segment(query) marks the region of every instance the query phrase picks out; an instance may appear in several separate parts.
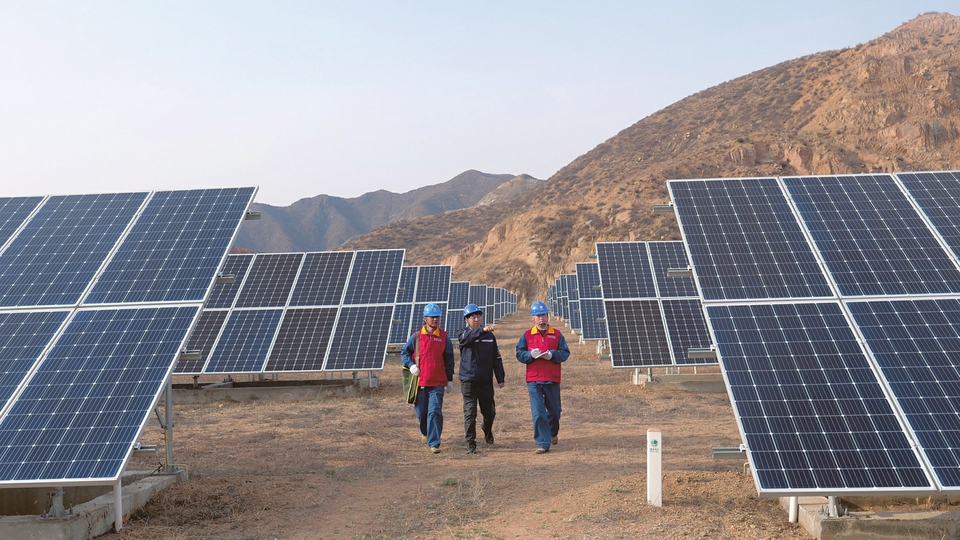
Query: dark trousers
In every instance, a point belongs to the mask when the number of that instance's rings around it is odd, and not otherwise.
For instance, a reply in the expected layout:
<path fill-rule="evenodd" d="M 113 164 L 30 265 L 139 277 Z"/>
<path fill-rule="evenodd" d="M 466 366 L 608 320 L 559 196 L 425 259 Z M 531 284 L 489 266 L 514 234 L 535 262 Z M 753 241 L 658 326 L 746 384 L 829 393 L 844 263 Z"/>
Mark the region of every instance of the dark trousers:
<path fill-rule="evenodd" d="M 485 382 L 479 381 L 461 381 L 460 385 L 463 396 L 464 424 L 466 444 L 471 448 L 476 446 L 476 431 L 477 409 L 478 404 L 483 417 L 482 430 L 486 439 L 492 439 L 492 428 L 495 416 L 496 417 L 493 380 Z"/>

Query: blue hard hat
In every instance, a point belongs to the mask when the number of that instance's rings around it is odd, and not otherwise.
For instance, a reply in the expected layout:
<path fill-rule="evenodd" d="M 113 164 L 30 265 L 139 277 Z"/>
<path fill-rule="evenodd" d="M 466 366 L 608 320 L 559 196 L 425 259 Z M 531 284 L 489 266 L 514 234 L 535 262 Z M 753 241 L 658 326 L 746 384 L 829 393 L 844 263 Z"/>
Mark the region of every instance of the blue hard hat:
<path fill-rule="evenodd" d="M 482 315 L 483 311 L 475 304 L 472 303 L 465 306 L 463 310 L 463 317 L 466 318 L 473 314 L 478 313 Z"/>
<path fill-rule="evenodd" d="M 438 317 L 442 316 L 441 308 L 437 304 L 433 303 L 429 303 L 424 307 L 423 312 L 423 317 Z"/>
<path fill-rule="evenodd" d="M 530 315 L 540 315 L 549 314 L 549 310 L 544 302 L 536 301 L 531 304 L 530 309 Z"/>

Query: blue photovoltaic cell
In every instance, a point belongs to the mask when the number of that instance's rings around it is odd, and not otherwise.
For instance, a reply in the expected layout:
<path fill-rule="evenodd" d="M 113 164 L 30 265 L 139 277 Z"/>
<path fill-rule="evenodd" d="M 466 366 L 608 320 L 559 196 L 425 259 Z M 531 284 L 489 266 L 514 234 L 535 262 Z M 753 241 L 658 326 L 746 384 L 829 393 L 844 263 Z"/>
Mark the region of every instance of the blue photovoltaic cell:
<path fill-rule="evenodd" d="M 675 180 L 668 183 L 677 216 L 704 300 L 757 299 L 827 297 L 833 294 L 814 254 L 776 179 L 770 178 L 698 180 L 693 181 Z"/>
<path fill-rule="evenodd" d="M 770 495 L 799 491 L 838 494 L 882 489 L 924 491 L 932 488 L 908 438 L 837 302 L 740 306 L 707 306 L 721 361 L 760 492 Z"/>
<path fill-rule="evenodd" d="M 411 333 L 410 329 L 413 318 L 412 316 L 413 304 L 396 304 L 393 314 L 393 321 L 390 328 L 389 341 L 390 344 L 405 344 Z M 416 320 L 420 320 L 419 316 Z"/>
<path fill-rule="evenodd" d="M 200 358 L 195 360 L 187 360 L 179 358 L 174 367 L 173 374 L 200 374 L 221 331 L 228 315 L 229 310 L 203 310 L 195 326 L 188 339 L 185 351 L 200 351 Z"/>
<path fill-rule="evenodd" d="M 953 171 L 933 172 L 897 173 L 897 178 L 902 182 L 936 229 L 953 252 L 955 257 L 960 257 L 960 172 Z"/>
<path fill-rule="evenodd" d="M 307 253 L 289 303 L 290 306 L 340 306 L 354 253 L 349 251 L 338 252 L 319 252 Z"/>
<path fill-rule="evenodd" d="M 404 255 L 404 250 L 377 250 L 375 251 L 358 251 L 355 256 L 348 285 L 342 305 L 381 304 L 394 304 Z"/>
<path fill-rule="evenodd" d="M 440 265 L 436 266 L 420 266 L 417 280 L 415 301 L 420 303 L 439 302 L 445 303 L 449 300 L 451 266 L 447 265 Z"/>
<path fill-rule="evenodd" d="M 303 259 L 303 253 L 284 253 L 282 254 L 258 254 L 254 260 L 235 303 L 235 308 L 268 307 L 281 307 L 286 306 Z"/>
<path fill-rule="evenodd" d="M 21 226 L 24 222 L 43 200 L 43 197 L 8 197 L 0 198 L 0 248 L 5 245 Z"/>
<path fill-rule="evenodd" d="M 450 282 L 450 294 L 448 304 L 448 310 L 445 328 L 454 333 L 458 329 L 463 327 L 464 322 L 463 317 L 463 308 L 467 305 L 469 298 L 470 282 Z"/>
<path fill-rule="evenodd" d="M 0 256 L 0 307 L 23 306 L 76 305 L 84 292 L 147 197 L 148 193 L 124 193 L 120 194 L 53 196 L 44 203 Z"/>
<path fill-rule="evenodd" d="M 261 372 L 266 361 L 269 349 L 273 341 L 283 313 L 283 309 L 250 310 L 252 309 L 240 310 L 235 309 L 231 313 L 204 369 L 204 373 L 232 373 Z"/>
<path fill-rule="evenodd" d="M 628 367 L 642 367 L 673 364 L 658 300 L 604 300 L 610 342 L 611 360 L 613 368 Z"/>
<path fill-rule="evenodd" d="M 582 339 L 587 340 L 601 340 L 608 339 L 608 335 L 606 322 L 601 320 L 605 318 L 604 300 L 598 298 L 585 298 L 580 300 L 581 324 Z"/>
<path fill-rule="evenodd" d="M 569 325 L 572 330 L 582 330 L 580 303 L 578 300 L 570 300 L 568 304 L 570 312 L 570 316 Z"/>
<path fill-rule="evenodd" d="M 717 359 L 705 358 L 690 359 L 688 348 L 707 348 L 713 345 L 708 329 L 706 320 L 700 299 L 662 299 L 661 303 L 667 330 L 673 351 L 676 365 L 717 364 Z"/>
<path fill-rule="evenodd" d="M 254 257 L 252 254 L 236 254 L 228 256 L 221 273 L 225 275 L 235 275 L 234 283 L 222 284 L 216 284 L 212 287 L 211 292 L 204 306 L 206 309 L 227 308 L 232 307 L 233 303 L 240 288 L 247 271 Z"/>
<path fill-rule="evenodd" d="M 393 305 L 380 305 L 376 306 L 343 307 L 340 312 L 335 332 L 335 339 L 332 341 L 328 357 L 323 369 L 327 371 L 341 370 L 345 371 L 383 369 L 390 325 L 388 324 L 392 317 Z"/>
<path fill-rule="evenodd" d="M 960 292 L 960 271 L 890 175 L 852 175 L 848 176 L 825 176 L 791 177 L 783 179 L 842 296 L 955 293 Z"/>
<path fill-rule="evenodd" d="M 55 311 L 51 312 L 26 312 L 0 313 L 0 410 L 4 407 L 52 339 L 68 315 L 68 311 Z"/>
<path fill-rule="evenodd" d="M 652 277 L 650 262 L 645 242 L 596 242 L 596 248 L 604 299 L 649 298 L 655 298 L 657 295 Z"/>
<path fill-rule="evenodd" d="M 576 263 L 576 272 L 578 284 L 578 292 L 580 299 L 589 298 L 603 298 L 600 283 L 599 265 L 596 263 Z"/>
<path fill-rule="evenodd" d="M 323 308 L 291 309 L 286 311 L 264 371 L 268 372 L 291 371 L 319 371 L 322 367 L 338 311 L 337 307 L 327 307 Z"/>
<path fill-rule="evenodd" d="M 200 308 L 180 307 L 93 310 L 77 312 L 0 424 L 0 482 L 56 479 L 65 481 L 88 480 L 115 481 L 121 474 L 137 437 L 150 416 L 179 349 Z"/>
<path fill-rule="evenodd" d="M 693 277 L 667 277 L 667 270 L 671 268 L 686 268 L 690 266 L 683 243 L 678 241 L 658 241 L 648 243 L 652 264 L 653 275 L 661 298 L 674 297 L 700 297 Z"/>
<path fill-rule="evenodd" d="M 917 438 L 941 485 L 948 488 L 960 488 L 960 370 L 960 300 L 956 299 L 898 301 L 850 302 L 848 306 L 910 426 Z"/>
<path fill-rule="evenodd" d="M 84 304 L 203 301 L 244 217 L 255 191 L 250 187 L 177 191 L 163 191 L 154 193 L 85 299 Z"/>
<path fill-rule="evenodd" d="M 401 268 L 400 278 L 395 303 L 413 303 L 419 267 L 415 266 L 406 266 Z"/>
<path fill-rule="evenodd" d="M 469 293 L 469 302 L 478 305 L 484 313 L 482 325 L 490 324 L 487 313 L 486 303 L 487 285 L 472 285 L 471 283 Z"/>

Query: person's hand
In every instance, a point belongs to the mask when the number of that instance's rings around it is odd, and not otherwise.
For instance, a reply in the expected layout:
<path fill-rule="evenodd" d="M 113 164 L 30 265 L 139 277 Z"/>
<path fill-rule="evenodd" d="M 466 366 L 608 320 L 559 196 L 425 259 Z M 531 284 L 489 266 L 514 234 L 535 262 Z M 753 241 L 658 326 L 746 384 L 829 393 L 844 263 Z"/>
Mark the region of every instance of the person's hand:
<path fill-rule="evenodd" d="M 484 327 L 483 330 L 485 332 L 492 332 L 495 330 L 496 326 L 495 324 L 491 324 Z"/>
<path fill-rule="evenodd" d="M 499 382 L 501 383 L 498 383 L 499 388 L 503 388 L 505 383 L 503 382 Z"/>
<path fill-rule="evenodd" d="M 552 352 L 548 350 L 542 353 L 541 358 L 543 358 L 549 360 L 552 358 Z"/>
<path fill-rule="evenodd" d="M 453 390 L 453 383 L 452 381 L 448 381 L 447 386 L 447 392 L 452 392 Z"/>
<path fill-rule="evenodd" d="M 409 369 L 412 375 L 417 376 L 420 374 L 420 370 L 418 366 L 414 363 Z"/>
<path fill-rule="evenodd" d="M 532 357 L 535 358 L 539 358 L 541 353 L 540 352 L 539 348 L 536 348 L 529 351 Z"/>

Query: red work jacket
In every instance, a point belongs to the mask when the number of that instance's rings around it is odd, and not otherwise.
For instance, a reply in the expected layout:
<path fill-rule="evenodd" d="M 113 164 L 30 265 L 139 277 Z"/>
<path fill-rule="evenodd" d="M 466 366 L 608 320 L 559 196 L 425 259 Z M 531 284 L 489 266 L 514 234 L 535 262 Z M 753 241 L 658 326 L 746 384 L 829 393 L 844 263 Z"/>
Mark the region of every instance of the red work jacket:
<path fill-rule="evenodd" d="M 542 358 L 532 360 L 526 367 L 526 382 L 545 381 L 561 383 L 561 364 Z M 526 332 L 527 350 L 539 349 L 543 351 L 549 350 L 553 351 L 558 349 L 559 332 L 550 326 L 543 335 L 534 327 Z"/>
<path fill-rule="evenodd" d="M 447 340 L 447 335 L 445 331 L 438 328 L 432 333 L 428 333 L 424 325 L 418 335 L 419 341 L 420 357 L 418 363 L 420 369 L 419 382 L 419 387 L 438 386 L 446 386 L 448 381 L 444 358 L 444 352 Z"/>

